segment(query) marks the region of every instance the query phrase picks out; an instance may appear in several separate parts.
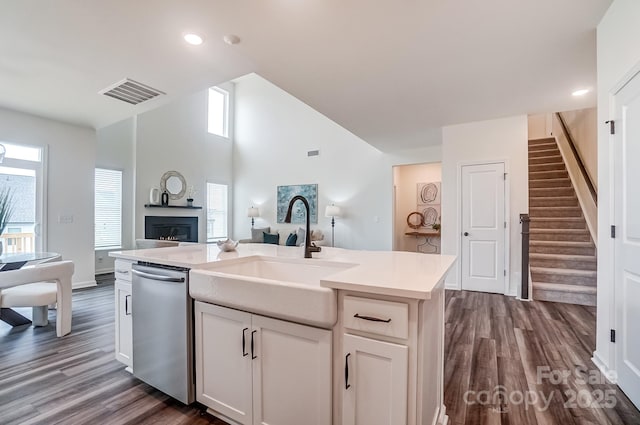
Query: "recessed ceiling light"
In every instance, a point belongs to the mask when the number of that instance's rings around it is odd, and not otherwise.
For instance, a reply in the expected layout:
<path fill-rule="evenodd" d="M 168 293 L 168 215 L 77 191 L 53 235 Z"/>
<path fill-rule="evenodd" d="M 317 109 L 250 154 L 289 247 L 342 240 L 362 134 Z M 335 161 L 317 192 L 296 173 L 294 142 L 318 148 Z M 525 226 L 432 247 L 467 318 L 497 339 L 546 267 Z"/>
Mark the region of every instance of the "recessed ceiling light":
<path fill-rule="evenodd" d="M 577 90 L 572 93 L 573 96 L 582 96 L 586 94 L 591 90 L 588 89 L 579 89 L 581 90 Z"/>
<path fill-rule="evenodd" d="M 203 38 L 200 36 L 196 34 L 192 33 L 188 33 L 184 35 L 184 40 L 188 43 L 192 45 L 201 45 L 203 42 Z"/>

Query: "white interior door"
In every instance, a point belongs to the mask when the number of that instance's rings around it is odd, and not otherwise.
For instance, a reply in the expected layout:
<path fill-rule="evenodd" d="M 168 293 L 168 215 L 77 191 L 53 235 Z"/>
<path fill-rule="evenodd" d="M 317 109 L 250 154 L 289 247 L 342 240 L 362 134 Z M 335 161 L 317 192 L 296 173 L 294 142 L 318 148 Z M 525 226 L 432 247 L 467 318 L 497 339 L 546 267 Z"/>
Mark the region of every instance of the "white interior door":
<path fill-rule="evenodd" d="M 640 321 L 640 255 L 640 196 L 638 196 L 638 183 L 640 179 L 640 169 L 637 165 L 640 161 L 640 74 L 637 74 L 615 97 L 617 128 L 615 139 L 614 193 L 615 223 L 617 227 L 614 249 L 616 321 L 617 332 L 616 345 L 616 365 L 619 386 L 636 405 L 640 407 L 640 335 L 635 327 Z"/>
<path fill-rule="evenodd" d="M 504 162 L 462 166 L 461 215 L 461 247 L 462 289 L 505 294 L 505 195 Z"/>

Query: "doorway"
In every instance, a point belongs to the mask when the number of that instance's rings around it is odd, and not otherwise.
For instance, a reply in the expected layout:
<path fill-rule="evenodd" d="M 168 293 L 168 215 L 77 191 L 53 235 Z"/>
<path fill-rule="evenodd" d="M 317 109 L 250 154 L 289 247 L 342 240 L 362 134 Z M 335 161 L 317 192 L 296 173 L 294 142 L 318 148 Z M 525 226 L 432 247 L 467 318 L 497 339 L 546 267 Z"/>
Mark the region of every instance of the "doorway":
<path fill-rule="evenodd" d="M 3 247 L 3 253 L 25 253 L 46 250 L 45 231 L 43 227 L 44 207 L 44 168 L 45 148 L 2 142 L 0 142 L 6 151 L 3 159 L 0 163 L 0 192 L 7 190 L 11 193 L 13 210 L 6 227 L 0 236 L 0 240 Z"/>
<path fill-rule="evenodd" d="M 508 292 L 505 285 L 507 273 L 505 256 L 507 241 L 505 189 L 505 162 L 478 163 L 461 166 L 460 208 L 461 228 L 460 242 L 461 246 L 461 285 L 463 290 L 469 290 L 504 294 Z"/>
<path fill-rule="evenodd" d="M 638 261 L 640 257 L 640 198 L 638 194 L 637 183 L 640 179 L 640 169 L 637 165 L 640 160 L 640 92 L 640 73 L 638 73 L 614 96 L 616 127 L 613 145 L 614 153 L 613 179 L 614 183 L 614 222 L 616 226 L 614 245 L 614 285 L 616 335 L 615 354 L 615 363 L 619 386 L 636 406 L 640 406 L 640 339 L 635 325 L 640 321 L 640 265 Z"/>
<path fill-rule="evenodd" d="M 393 250 L 434 254 L 440 254 L 441 192 L 441 162 L 393 166 Z"/>

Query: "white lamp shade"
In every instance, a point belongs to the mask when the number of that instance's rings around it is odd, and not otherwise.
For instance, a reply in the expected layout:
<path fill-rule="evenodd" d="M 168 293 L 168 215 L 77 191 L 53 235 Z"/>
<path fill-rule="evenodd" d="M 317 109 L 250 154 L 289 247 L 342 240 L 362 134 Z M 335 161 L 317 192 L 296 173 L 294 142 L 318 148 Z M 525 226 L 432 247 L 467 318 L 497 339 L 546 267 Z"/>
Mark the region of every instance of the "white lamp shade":
<path fill-rule="evenodd" d="M 248 210 L 247 216 L 250 217 L 259 217 L 259 209 L 256 207 L 249 207 Z"/>
<path fill-rule="evenodd" d="M 341 213 L 340 207 L 334 205 L 330 205 L 326 207 L 325 214 L 326 217 L 339 217 Z"/>

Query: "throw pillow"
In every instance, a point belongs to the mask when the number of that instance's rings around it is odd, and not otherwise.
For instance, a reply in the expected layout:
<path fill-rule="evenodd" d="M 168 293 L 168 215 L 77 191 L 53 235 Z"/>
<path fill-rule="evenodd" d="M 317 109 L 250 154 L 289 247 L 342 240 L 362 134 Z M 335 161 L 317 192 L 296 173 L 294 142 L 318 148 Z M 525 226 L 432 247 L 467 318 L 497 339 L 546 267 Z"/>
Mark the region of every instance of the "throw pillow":
<path fill-rule="evenodd" d="M 297 238 L 297 234 L 295 233 L 291 233 L 288 237 L 285 244 L 287 246 L 296 246 Z"/>
<path fill-rule="evenodd" d="M 306 236 L 305 231 L 303 228 L 299 228 L 297 232 L 297 240 L 296 242 L 298 246 L 303 246 L 305 243 L 305 238 Z"/>
<path fill-rule="evenodd" d="M 270 227 L 265 227 L 267 228 L 252 228 L 251 231 L 251 242 L 254 243 L 262 243 L 264 242 L 263 233 L 269 233 L 270 231 Z"/>
<path fill-rule="evenodd" d="M 274 234 L 263 232 L 263 235 L 264 243 L 269 244 L 274 244 L 278 245 L 279 243 L 279 235 L 278 233 Z"/>

